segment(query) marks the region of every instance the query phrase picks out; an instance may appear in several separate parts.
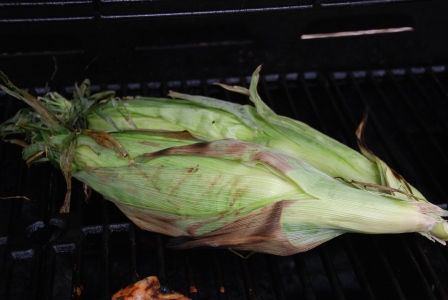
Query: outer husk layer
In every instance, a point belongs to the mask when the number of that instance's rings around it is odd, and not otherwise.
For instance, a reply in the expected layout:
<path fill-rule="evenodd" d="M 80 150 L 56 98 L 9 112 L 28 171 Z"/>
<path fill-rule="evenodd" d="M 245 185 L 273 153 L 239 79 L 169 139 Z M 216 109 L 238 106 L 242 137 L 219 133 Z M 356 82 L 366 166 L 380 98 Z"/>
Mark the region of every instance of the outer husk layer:
<path fill-rule="evenodd" d="M 270 253 L 278 255 L 287 255 L 308 250 L 330 239 L 346 232 L 357 232 L 370 234 L 383 233 L 421 232 L 429 234 L 432 228 L 443 221 L 439 216 L 445 212 L 432 204 L 403 200 L 384 193 L 365 191 L 342 183 L 302 161 L 287 154 L 262 146 L 233 139 L 205 142 L 183 133 L 174 134 L 155 132 L 127 131 L 110 134 L 126 151 L 127 156 L 121 158 L 112 147 L 100 145 L 91 138 L 91 133 L 78 135 L 75 155 L 73 176 L 86 183 L 112 201 L 134 222 L 143 229 L 162 233 L 172 236 L 188 236 L 192 240 L 172 246 L 183 248 L 202 246 L 221 247 Z M 424 213 L 431 211 L 431 215 Z"/>

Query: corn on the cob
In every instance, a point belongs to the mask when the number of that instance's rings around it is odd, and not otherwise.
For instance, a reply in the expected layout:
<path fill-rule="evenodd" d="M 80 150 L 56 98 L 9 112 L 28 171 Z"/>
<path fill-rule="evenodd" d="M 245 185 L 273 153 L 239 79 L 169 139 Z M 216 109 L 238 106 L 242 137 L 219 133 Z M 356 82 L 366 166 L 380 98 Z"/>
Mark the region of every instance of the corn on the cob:
<path fill-rule="evenodd" d="M 112 131 L 136 128 L 156 130 L 186 130 L 195 135 L 212 140 L 228 138 L 233 138 L 258 144 L 287 153 L 297 158 L 305 161 L 314 167 L 335 178 L 364 189 L 375 190 L 388 188 L 390 193 L 399 197 L 409 198 L 416 197 L 422 201 L 426 201 L 423 195 L 408 183 L 397 173 L 392 170 L 381 160 L 369 151 L 363 140 L 362 134 L 366 119 L 362 121 L 356 133 L 361 153 L 350 148 L 302 122 L 278 115 L 269 108 L 261 99 L 257 92 L 260 67 L 253 74 L 249 89 L 236 86 L 221 85 L 226 89 L 247 95 L 255 106 L 241 105 L 206 97 L 183 94 L 171 91 L 169 95 L 177 99 L 164 99 L 140 97 L 123 101 L 109 101 L 98 105 L 86 116 L 89 128 L 99 130 Z"/>
<path fill-rule="evenodd" d="M 63 149 L 67 140 L 74 140 L 72 176 L 90 186 L 115 204 L 140 228 L 173 236 L 187 236 L 193 239 L 175 247 L 184 248 L 200 246 L 221 247 L 283 255 L 287 255 L 308 250 L 330 239 L 346 232 L 375 233 L 429 232 L 438 224 L 444 224 L 442 217 L 448 213 L 432 204 L 400 199 L 383 193 L 365 191 L 342 183 L 290 155 L 262 146 L 233 139 L 225 139 L 207 142 L 195 138 L 185 133 L 137 131 L 126 131 L 109 134 L 87 130 L 74 135 L 69 134 L 55 135 L 48 146 L 56 153 Z M 53 158 L 58 162 L 62 159 L 56 154 Z"/>
<path fill-rule="evenodd" d="M 177 99 L 166 99 L 139 97 L 121 102 L 109 101 L 96 106 L 87 116 L 88 126 L 98 130 L 113 131 L 134 128 L 157 130 L 187 130 L 195 135 L 213 140 L 227 138 L 233 138 L 266 146 L 289 154 L 308 163 L 314 167 L 331 176 L 361 189 L 377 191 L 385 191 L 397 197 L 427 202 L 424 196 L 395 171 L 368 149 L 363 139 L 362 133 L 366 122 L 365 117 L 356 131 L 356 135 L 361 153 L 354 150 L 309 126 L 305 123 L 275 114 L 262 100 L 258 94 L 257 89 L 260 68 L 257 68 L 252 77 L 249 89 L 243 87 L 222 85 L 226 89 L 247 95 L 255 106 L 233 104 L 222 100 L 199 96 L 183 94 L 171 91 L 169 95 Z"/>
<path fill-rule="evenodd" d="M 303 124 L 275 115 L 265 107 L 255 109 L 248 107 L 233 106 L 232 110 L 199 105 L 208 121 L 218 120 L 234 126 L 229 132 L 226 127 L 216 127 L 212 134 L 202 128 L 185 128 L 175 106 L 170 106 L 169 100 L 156 100 L 162 112 L 167 107 L 172 110 L 162 119 L 175 118 L 162 126 L 157 115 L 154 124 L 146 128 L 117 131 L 117 128 L 106 128 L 110 133 L 98 130 L 100 121 L 96 125 L 91 111 L 113 127 L 124 128 L 126 123 L 135 128 L 139 120 L 125 100 L 122 104 L 111 101 L 124 117 L 114 119 L 98 101 L 110 98 L 110 94 L 93 95 L 88 97 L 81 87 L 75 102 L 68 101 L 56 94 L 39 101 L 8 83 L 13 90 L 3 87 L 5 91 L 30 103 L 41 117 L 39 124 L 31 124 L 28 119 L 30 112 L 24 112 L 3 125 L 2 132 L 32 131 L 32 144 L 25 149 L 23 158 L 29 161 L 48 160 L 60 166 L 69 184 L 71 176 L 87 184 L 114 203 L 134 222 L 141 228 L 174 236 L 188 236 L 193 239 L 176 247 L 183 248 L 199 246 L 224 247 L 283 255 L 287 255 L 308 250 L 345 232 L 378 233 L 417 232 L 443 243 L 448 239 L 448 226 L 443 218 L 448 212 L 426 201 L 416 190 L 409 186 L 404 190 L 395 187 L 404 181 L 364 147 L 363 150 L 371 161 Z M 343 158 L 339 168 L 329 168 L 333 161 L 322 165 L 313 166 L 305 160 L 306 153 L 296 153 L 300 149 L 319 149 L 323 147 L 318 153 Z M 361 167 L 372 171 L 368 177 L 359 177 L 350 172 L 355 166 L 344 167 L 343 161 L 353 157 L 369 167 Z M 304 147 L 308 138 L 301 141 L 296 139 L 308 135 L 316 135 L 312 148 Z M 79 129 L 86 114 L 92 129 Z M 302 128 L 297 137 L 290 137 L 295 127 Z M 285 145 L 293 147 L 293 152 L 282 149 Z M 336 154 L 330 154 L 333 146 L 337 148 Z M 176 104 L 183 105 L 183 100 L 174 100 Z M 359 183 L 365 180 L 368 188 Z M 221 106 L 225 103 L 216 102 L 215 106 Z M 364 146 L 359 133 L 360 146 Z M 324 156 L 319 160 L 331 160 Z M 334 178 L 343 177 L 343 182 Z"/>
<path fill-rule="evenodd" d="M 110 101 L 96 106 L 87 117 L 88 126 L 93 129 L 111 131 L 136 128 L 158 130 L 187 130 L 195 135 L 213 140 L 228 138 L 233 138 L 266 146 L 270 148 L 282 151 L 307 162 L 318 169 L 334 177 L 341 178 L 349 183 L 356 181 L 370 183 L 385 184 L 381 180 L 377 165 L 359 153 L 301 122 L 285 117 L 277 115 L 265 105 L 256 92 L 258 76 L 258 70 L 254 73 L 250 89 L 246 90 L 242 88 L 225 86 L 227 88 L 248 94 L 256 107 L 236 104 L 216 99 L 172 92 L 168 94 L 177 99 L 164 99 L 140 97 L 131 100 L 121 101 Z"/>

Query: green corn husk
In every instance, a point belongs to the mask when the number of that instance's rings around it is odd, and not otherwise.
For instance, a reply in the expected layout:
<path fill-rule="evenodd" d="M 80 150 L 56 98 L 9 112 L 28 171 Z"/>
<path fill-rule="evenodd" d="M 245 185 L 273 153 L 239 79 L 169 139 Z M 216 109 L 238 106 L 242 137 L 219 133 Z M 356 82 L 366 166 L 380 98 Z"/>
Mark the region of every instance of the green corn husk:
<path fill-rule="evenodd" d="M 195 135 L 212 140 L 228 138 L 233 138 L 266 146 L 273 149 L 282 151 L 307 162 L 316 168 L 336 178 L 340 178 L 348 183 L 359 182 L 371 183 L 386 185 L 382 178 L 375 161 L 371 161 L 358 152 L 353 150 L 303 123 L 289 118 L 277 115 L 265 105 L 258 95 L 256 88 L 259 76 L 258 69 L 253 76 L 249 90 L 239 87 L 223 86 L 231 90 L 247 94 L 255 106 L 241 105 L 207 97 L 188 95 L 170 91 L 169 95 L 177 99 L 168 99 L 137 97 L 131 100 L 121 101 L 110 101 L 96 106 L 87 117 L 89 128 L 98 130 L 111 131 L 140 128 L 139 129 L 188 131 Z"/>
<path fill-rule="evenodd" d="M 253 74 L 249 90 L 243 87 L 222 85 L 226 89 L 247 95 L 255 106 L 241 105 L 206 97 L 183 94 L 171 91 L 169 95 L 177 99 L 168 99 L 137 97 L 131 100 L 115 101 L 109 101 L 98 105 L 86 116 L 89 128 L 97 130 L 112 131 L 131 129 L 170 130 L 186 130 L 195 135 L 214 140 L 228 138 L 234 138 L 244 141 L 254 143 L 287 153 L 297 158 L 305 161 L 314 167 L 333 177 L 362 189 L 377 190 L 388 189 L 392 195 L 405 198 L 418 198 L 422 201 L 426 201 L 423 195 L 408 183 L 398 173 L 391 169 L 368 149 L 363 140 L 362 134 L 366 119 L 365 117 L 361 123 L 356 133 L 361 153 L 350 148 L 302 122 L 286 117 L 275 114 L 261 99 L 257 92 L 260 67 Z"/>
<path fill-rule="evenodd" d="M 347 232 L 355 232 L 371 234 L 388 233 L 419 232 L 431 235 L 431 230 L 439 224 L 447 230 L 446 223 L 440 216 L 448 216 L 447 212 L 432 204 L 400 199 L 387 194 L 362 190 L 342 183 L 290 155 L 262 146 L 233 139 L 226 139 L 207 142 L 183 132 L 126 131 L 108 134 L 86 130 L 79 133 L 75 138 L 66 134 L 53 137 L 50 146 L 55 154 L 70 140 L 76 140 L 73 156 L 72 176 L 88 185 L 112 202 L 137 225 L 142 229 L 177 237 L 182 236 L 191 237 L 190 241 L 171 246 L 181 249 L 200 246 L 221 247 L 283 255 L 306 251 L 330 239 Z M 55 155 L 55 162 L 61 162 L 62 158 Z"/>
<path fill-rule="evenodd" d="M 29 162 L 48 160 L 60 167 L 67 181 L 68 191 L 63 211 L 68 211 L 71 176 L 82 181 L 111 201 L 141 228 L 173 236 L 186 236 L 192 239 L 174 247 L 181 248 L 201 246 L 222 247 L 283 255 L 305 251 L 346 232 L 357 232 L 370 234 L 416 232 L 443 243 L 448 239 L 448 224 L 442 217 L 448 216 L 448 212 L 428 202 L 408 184 L 404 191 L 394 187 L 404 181 L 364 147 L 361 134 L 363 123 L 358 132 L 358 138 L 365 154 L 370 160 L 301 123 L 272 114 L 269 118 L 253 108 L 232 105 L 235 115 L 225 110 L 203 106 L 203 122 L 212 120 L 221 125 L 216 127 L 217 136 L 207 135 L 208 128 L 184 128 L 182 119 L 186 117 L 176 112 L 177 105 L 170 105 L 169 100 L 154 100 L 167 115 L 174 117 L 165 124 L 173 127 L 121 130 L 121 124 L 138 125 L 139 118 L 134 114 L 145 107 L 131 111 L 134 102 L 114 99 L 108 92 L 89 96 L 87 82 L 76 89 L 74 101 L 69 101 L 57 94 L 37 100 L 9 83 L 9 88 L 1 87 L 8 93 L 33 104 L 36 113 L 24 110 L 0 127 L 2 135 L 18 132 L 28 133 L 31 143 L 24 151 L 23 158 Z M 330 144 L 338 149 L 332 158 L 342 156 L 344 160 L 336 162 L 342 166 L 347 157 L 356 157 L 376 171 L 367 177 L 367 184 L 349 172 L 355 166 L 332 168 L 337 173 L 347 172 L 353 179 L 336 180 L 335 175 L 323 170 L 333 162 L 323 155 L 329 162 L 318 168 L 301 157 L 306 154 L 277 149 L 282 145 L 294 146 L 294 142 L 304 149 L 321 149 L 319 153 L 331 154 Z M 304 146 L 307 139 L 300 143 L 297 139 L 307 134 L 318 135 L 310 148 Z M 96 115 L 112 127 L 103 132 L 91 119 Z M 296 137 L 290 137 L 294 127 L 301 128 Z M 84 129 L 86 117 L 90 123 L 91 130 Z M 153 124 L 164 123 L 156 115 Z M 253 134 L 252 138 L 244 142 L 245 134 Z M 120 118 L 114 118 L 112 111 L 120 112 Z M 173 100 L 174 104 L 183 104 L 186 100 Z M 219 136 L 224 131 L 235 136 Z M 109 113 L 106 109 L 109 103 L 113 108 Z M 253 119 L 242 121 L 252 114 Z"/>
<path fill-rule="evenodd" d="M 356 131 L 356 135 L 361 153 L 354 150 L 309 126 L 305 123 L 275 114 L 261 99 L 257 91 L 260 67 L 253 74 L 249 90 L 243 87 L 222 85 L 225 89 L 247 95 L 255 106 L 241 105 L 207 97 L 170 92 L 169 95 L 177 99 L 167 99 L 139 97 L 128 100 L 118 101 L 114 100 L 99 104 L 87 116 L 88 126 L 96 130 L 115 131 L 135 128 L 157 130 L 186 130 L 195 135 L 212 140 L 228 138 L 234 138 L 244 141 L 254 143 L 287 153 L 292 156 L 305 161 L 314 167 L 332 177 L 362 189 L 374 191 L 386 191 L 390 194 L 405 199 L 417 199 L 422 202 L 428 202 L 423 195 L 383 161 L 372 153 L 365 144 L 362 134 L 366 123 L 366 116 Z"/>

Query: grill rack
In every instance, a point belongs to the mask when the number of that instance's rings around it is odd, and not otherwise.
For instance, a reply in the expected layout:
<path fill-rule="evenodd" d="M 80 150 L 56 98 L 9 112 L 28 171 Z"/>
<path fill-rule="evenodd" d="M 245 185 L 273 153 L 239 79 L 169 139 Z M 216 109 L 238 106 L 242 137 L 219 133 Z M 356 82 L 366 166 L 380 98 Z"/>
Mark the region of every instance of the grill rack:
<path fill-rule="evenodd" d="M 0 299 L 109 299 L 116 290 L 145 276 L 157 275 L 163 284 L 196 299 L 448 299 L 448 248 L 431 242 L 416 234 L 370 236 L 355 234 L 342 235 L 308 252 L 287 257 L 256 254 L 245 260 L 224 249 L 201 249 L 174 251 L 163 247 L 168 237 L 140 230 L 128 221 L 114 205 L 95 194 L 89 203 L 85 203 L 80 184 L 75 184 L 71 212 L 65 215 L 57 213 L 65 191 L 63 177 L 48 164 L 28 168 L 21 162 L 18 147 L 2 142 L 0 146 L 1 177 L 0 196 L 24 195 L 37 201 L 31 202 L 18 199 L 0 200 Z M 369 119 L 366 131 L 366 141 L 372 150 L 400 173 L 432 202 L 446 208 L 443 175 L 448 163 L 446 152 L 441 143 L 448 136 L 448 76 L 445 65 L 424 67 L 323 73 L 317 72 L 270 74 L 262 75 L 259 90 L 262 97 L 276 112 L 301 120 L 356 149 L 354 131 L 365 110 L 369 108 Z M 247 85 L 249 77 L 227 77 L 227 78 L 142 82 L 92 84 L 94 90 L 115 89 L 119 95 L 137 95 L 164 96 L 170 89 L 191 93 L 201 94 L 246 104 L 245 98 L 226 92 L 211 83 L 219 81 L 230 84 Z M 0 108 L 3 120 L 13 115 L 23 104 L 0 93 Z M 46 89 L 34 86 L 28 90 L 34 94 L 43 94 Z M 56 90 L 66 94 L 72 92 L 72 87 L 64 86 Z"/>

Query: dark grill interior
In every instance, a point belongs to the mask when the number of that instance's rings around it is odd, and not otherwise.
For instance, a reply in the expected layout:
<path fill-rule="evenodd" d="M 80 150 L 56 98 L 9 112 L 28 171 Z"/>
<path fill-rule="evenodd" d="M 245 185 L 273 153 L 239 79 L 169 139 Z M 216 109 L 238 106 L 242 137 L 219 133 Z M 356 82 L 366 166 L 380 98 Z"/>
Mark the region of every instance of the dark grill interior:
<path fill-rule="evenodd" d="M 289 257 L 278 257 L 261 254 L 256 254 L 245 260 L 227 250 L 205 249 L 174 251 L 163 247 L 168 237 L 141 231 L 128 221 L 115 206 L 96 195 L 87 204 L 82 194 L 82 188 L 78 183 L 70 214 L 60 215 L 57 211 L 64 194 L 64 181 L 60 174 L 48 165 L 34 166 L 29 169 L 20 161 L 20 152 L 17 146 L 1 143 L 2 195 L 24 195 L 36 201 L 30 202 L 18 199 L 2 200 L 0 237 L 2 299 L 46 299 L 107 299 L 122 286 L 149 275 L 158 275 L 162 283 L 195 299 L 448 299 L 448 248 L 431 242 L 417 234 L 382 236 L 369 236 L 350 234 L 337 238 L 311 251 Z M 429 201 L 447 207 L 443 184 L 444 170 L 447 166 L 446 148 L 439 142 L 447 138 L 447 100 L 448 76 L 445 65 L 403 69 L 325 73 L 314 72 L 263 75 L 259 89 L 265 100 L 278 112 L 304 121 L 352 147 L 356 147 L 353 132 L 367 107 L 370 115 L 366 138 L 370 147 L 426 195 Z M 203 94 L 239 102 L 246 99 L 225 92 L 210 81 L 195 80 L 164 82 L 134 82 L 120 85 L 94 86 L 94 89 L 113 88 L 120 94 L 143 94 L 162 96 L 170 89 Z M 17 110 L 21 103 L 1 94 L 4 119 Z M 247 85 L 247 77 L 228 77 L 218 81 L 241 85 Z M 41 89 L 30 88 L 30 92 L 37 94 Z M 72 88 L 65 87 L 60 92 L 66 92 Z"/>
<path fill-rule="evenodd" d="M 368 146 L 426 196 L 429 201 L 444 208 L 448 207 L 445 181 L 448 164 L 446 141 L 448 137 L 448 98 L 447 1 L 279 1 L 274 5 L 267 1 L 142 1 L 54 1 L 0 2 L 0 68 L 18 85 L 34 95 L 42 95 L 51 90 L 69 96 L 73 91 L 73 83 L 90 77 L 93 91 L 113 89 L 119 95 L 164 96 L 171 90 L 204 95 L 240 103 L 249 103 L 245 97 L 227 92 L 212 83 L 217 82 L 247 86 L 251 73 L 258 65 L 263 64 L 261 80 L 258 89 L 262 97 L 276 112 L 305 122 L 357 150 L 354 132 L 364 113 L 369 115 L 365 138 Z M 65 182 L 59 171 L 48 164 L 28 166 L 21 160 L 21 147 L 1 141 L 0 146 L 0 198 L 0 247 L 0 299 L 108 299 L 119 289 L 147 276 L 157 275 L 163 285 L 195 299 L 417 299 L 448 299 L 448 247 L 434 243 L 417 234 L 377 235 L 345 234 L 308 252 L 287 257 L 280 257 L 256 253 L 245 260 L 225 249 L 201 249 L 175 251 L 165 247 L 169 237 L 142 231 L 134 225 L 112 204 L 94 193 L 89 202 L 85 201 L 82 185 L 75 181 L 70 214 L 58 214 L 65 194 Z M 303 34 L 404 27 L 412 27 L 411 32 L 303 41 Z M 0 91 L 0 122 L 12 117 L 24 104 Z M 31 200 L 6 197 L 25 196 Z"/>

